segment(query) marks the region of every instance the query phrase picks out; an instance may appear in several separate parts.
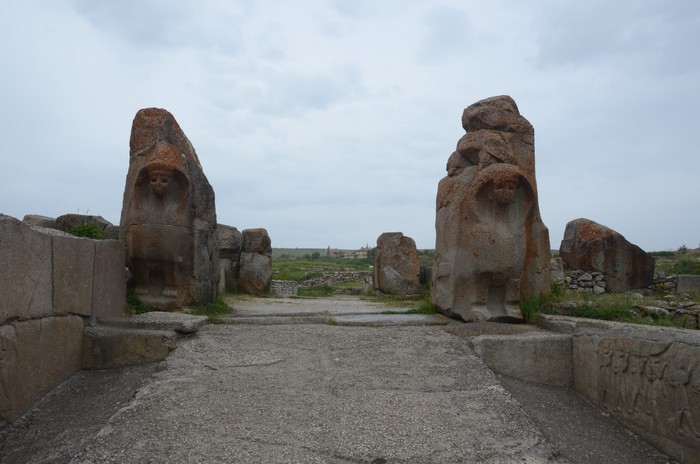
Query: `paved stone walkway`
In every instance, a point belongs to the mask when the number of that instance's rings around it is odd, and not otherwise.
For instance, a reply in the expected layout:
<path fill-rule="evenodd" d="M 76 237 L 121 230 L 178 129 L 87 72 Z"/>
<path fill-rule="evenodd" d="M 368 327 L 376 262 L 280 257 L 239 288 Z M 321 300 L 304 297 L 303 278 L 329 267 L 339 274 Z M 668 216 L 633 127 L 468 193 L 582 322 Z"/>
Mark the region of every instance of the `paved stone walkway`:
<path fill-rule="evenodd" d="M 518 400 L 476 356 L 465 339 L 448 333 L 440 325 L 416 326 L 409 316 L 381 315 L 378 307 L 356 299 L 332 301 L 264 299 L 233 303 L 238 311 L 223 325 L 208 325 L 184 341 L 162 364 L 111 371 L 82 372 L 73 377 L 10 428 L 0 432 L 0 462 L 115 463 L 509 463 L 666 462 L 665 458 L 643 442 L 615 439 L 614 449 L 600 443 L 584 443 L 582 448 L 603 451 L 581 456 L 580 449 L 564 447 L 535 412 L 540 388 Z M 372 326 L 343 326 L 342 321 L 325 319 L 373 314 Z M 264 318 L 305 317 L 317 323 L 263 323 Z M 571 413 L 599 414 L 578 402 Z M 549 396 L 560 402 L 572 393 L 562 391 Z M 521 393 L 524 387 L 511 379 L 510 388 Z M 430 324 L 446 323 L 437 315 Z M 585 440 L 587 430 L 579 430 L 578 436 Z M 563 419 L 575 425 L 576 416 Z M 618 427 L 613 432 L 630 435 Z M 407 326 L 397 323 L 403 317 Z"/>

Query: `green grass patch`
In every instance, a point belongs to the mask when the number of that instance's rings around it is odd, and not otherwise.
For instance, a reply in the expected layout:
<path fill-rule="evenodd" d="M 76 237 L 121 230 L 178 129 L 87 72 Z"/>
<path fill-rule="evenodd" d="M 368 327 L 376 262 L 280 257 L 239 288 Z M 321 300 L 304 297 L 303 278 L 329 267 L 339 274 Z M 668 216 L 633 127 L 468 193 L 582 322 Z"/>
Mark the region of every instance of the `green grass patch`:
<path fill-rule="evenodd" d="M 106 239 L 103 231 L 96 223 L 91 221 L 72 228 L 67 232 L 75 236 L 99 240 Z"/>
<path fill-rule="evenodd" d="M 632 308 L 636 305 L 657 306 L 656 297 L 634 298 L 627 294 L 618 294 L 608 293 L 598 296 L 587 293 L 577 293 L 567 294 L 553 287 L 551 295 L 534 298 L 526 298 L 521 300 L 520 307 L 526 322 L 537 325 L 541 314 L 550 314 L 637 324 L 686 328 L 689 320 L 676 321 L 664 318 L 641 317 Z"/>
<path fill-rule="evenodd" d="M 439 310 L 431 303 L 430 294 L 430 289 L 429 285 L 424 285 L 421 289 L 421 295 L 416 298 L 403 298 L 393 295 L 389 295 L 385 294 L 375 295 L 371 288 L 368 292 L 367 300 L 372 300 L 381 302 L 385 306 L 392 308 L 410 308 L 409 311 L 394 311 L 388 310 L 381 313 L 384 314 L 436 314 Z"/>
<path fill-rule="evenodd" d="M 127 313 L 131 315 L 136 314 L 141 314 L 154 311 L 159 311 L 160 309 L 147 304 L 142 301 L 136 294 L 133 289 L 129 288 L 126 293 Z"/>
<path fill-rule="evenodd" d="M 214 302 L 206 304 L 200 304 L 191 310 L 189 314 L 207 316 L 209 324 L 224 324 L 224 321 L 216 317 L 231 313 L 232 309 L 231 307 L 227 305 L 221 297 L 217 297 Z"/>
<path fill-rule="evenodd" d="M 300 288 L 298 292 L 298 297 L 326 297 L 331 296 L 335 294 L 335 289 L 333 286 L 325 284 L 327 285 L 323 285 L 305 288 Z"/>
<path fill-rule="evenodd" d="M 372 261 L 369 259 L 332 259 L 322 258 L 314 260 L 299 259 L 277 260 L 272 261 L 273 278 L 276 280 L 290 280 L 300 282 L 310 279 L 321 277 L 324 273 L 329 272 L 356 271 L 371 271 Z"/>
<path fill-rule="evenodd" d="M 676 262 L 674 266 L 674 270 L 676 274 L 695 275 L 700 275 L 700 260 L 696 259 L 688 258 L 682 258 Z"/>

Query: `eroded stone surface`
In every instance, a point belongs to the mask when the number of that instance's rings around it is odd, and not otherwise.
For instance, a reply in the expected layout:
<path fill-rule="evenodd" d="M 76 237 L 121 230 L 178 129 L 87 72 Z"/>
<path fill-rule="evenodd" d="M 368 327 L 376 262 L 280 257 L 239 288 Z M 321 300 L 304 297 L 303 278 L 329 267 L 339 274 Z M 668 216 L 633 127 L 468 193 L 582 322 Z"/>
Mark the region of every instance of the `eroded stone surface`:
<path fill-rule="evenodd" d="M 449 158 L 447 165 L 448 175 L 439 182 L 436 206 L 436 265 L 434 270 L 431 297 L 433 304 L 446 314 L 468 321 L 513 320 L 523 319 L 518 304 L 521 297 L 547 294 L 550 288 L 550 256 L 548 231 L 540 218 L 534 165 L 534 130 L 528 121 L 519 114 L 516 104 L 510 97 L 502 96 L 482 100 L 465 109 L 462 122 L 467 134 L 458 142 L 457 149 Z"/>
<path fill-rule="evenodd" d="M 61 313 L 75 313 L 89 317 L 92 313 L 95 250 L 95 241 L 90 239 L 62 236 L 53 236 L 53 243 L 53 311 Z"/>
<path fill-rule="evenodd" d="M 52 250 L 51 235 L 40 233 L 24 223 L 10 216 L 0 215 L 0 287 L 3 292 L 3 296 L 0 300 L 0 325 L 11 319 L 25 320 L 49 315 L 52 309 L 53 291 L 52 262 L 51 263 Z"/>
<path fill-rule="evenodd" d="M 575 270 L 596 271 L 603 273 L 606 278 L 608 290 L 614 292 L 622 292 L 635 289 L 645 288 L 653 283 L 655 262 L 653 258 L 639 247 L 629 242 L 619 233 L 607 227 L 585 218 L 581 218 L 569 222 L 566 227 L 563 239 L 560 246 L 560 255 L 566 268 Z"/>
<path fill-rule="evenodd" d="M 234 293 L 238 291 L 239 265 L 242 243 L 242 233 L 235 227 L 218 224 L 217 229 L 219 257 L 219 282 L 218 293 L 222 294 L 227 291 Z"/>
<path fill-rule="evenodd" d="M 118 316 L 123 314 L 126 306 L 126 279 L 124 249 L 123 244 L 116 240 L 99 240 L 95 242 L 95 253 L 93 287 L 92 313 L 95 317 Z"/>
<path fill-rule="evenodd" d="M 83 330 L 83 320 L 78 316 L 67 316 L 63 317 L 48 317 L 19 322 L 9 325 L 0 326 L 0 421 L 12 422 L 18 417 L 32 404 L 73 373 L 80 369 L 81 361 L 81 334 Z"/>
<path fill-rule="evenodd" d="M 700 335 L 697 331 L 656 327 L 548 315 L 542 317 L 546 327 L 572 335 L 574 387 L 592 402 L 633 431 L 678 461 L 684 463 L 696 463 L 700 452 Z"/>
<path fill-rule="evenodd" d="M 256 228 L 254 229 L 247 229 L 242 232 L 242 241 L 240 258 L 239 263 L 239 290 L 245 293 L 256 294 L 268 293 L 272 280 L 272 253 L 271 240 L 266 229 L 262 228 Z"/>
<path fill-rule="evenodd" d="M 420 274 L 419 258 L 415 242 L 412 238 L 405 236 L 400 232 L 388 232 L 380 235 L 377 240 L 374 263 L 374 288 L 384 293 L 394 294 L 403 297 L 420 294 L 420 284 L 419 280 Z"/>
<path fill-rule="evenodd" d="M 174 308 L 189 304 L 212 302 L 216 294 L 218 275 L 216 240 L 216 218 L 213 189 L 207 180 L 194 149 L 172 115 L 164 109 L 150 108 L 139 110 L 133 121 L 130 144 L 130 160 L 124 195 L 120 235 L 126 247 L 127 265 L 133 274 L 136 292 L 142 300 L 154 306 Z"/>

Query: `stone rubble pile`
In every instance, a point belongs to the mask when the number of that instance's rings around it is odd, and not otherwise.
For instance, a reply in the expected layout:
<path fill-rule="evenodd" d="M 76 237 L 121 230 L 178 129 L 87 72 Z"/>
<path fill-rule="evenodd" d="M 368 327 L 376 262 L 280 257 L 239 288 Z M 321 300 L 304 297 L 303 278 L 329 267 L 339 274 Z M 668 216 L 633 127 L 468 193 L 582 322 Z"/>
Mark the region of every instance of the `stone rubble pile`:
<path fill-rule="evenodd" d="M 582 270 L 575 270 L 565 277 L 564 281 L 567 290 L 582 293 L 593 293 L 597 295 L 605 293 L 607 286 L 606 277 L 600 272 L 595 271 L 591 272 L 587 272 Z"/>
<path fill-rule="evenodd" d="M 676 292 L 677 287 L 678 275 L 672 275 L 668 276 L 663 272 L 655 273 L 653 283 L 649 285 L 648 289 L 656 291 L 662 291 L 667 294 Z"/>
<path fill-rule="evenodd" d="M 662 300 L 657 300 L 654 305 L 636 305 L 631 308 L 636 314 L 642 317 L 651 317 L 655 319 L 663 318 L 671 320 L 677 323 L 681 323 L 685 327 L 691 329 L 696 329 L 700 328 L 700 305 L 685 297 L 681 301 L 677 301 L 677 296 L 670 294 L 665 296 Z"/>

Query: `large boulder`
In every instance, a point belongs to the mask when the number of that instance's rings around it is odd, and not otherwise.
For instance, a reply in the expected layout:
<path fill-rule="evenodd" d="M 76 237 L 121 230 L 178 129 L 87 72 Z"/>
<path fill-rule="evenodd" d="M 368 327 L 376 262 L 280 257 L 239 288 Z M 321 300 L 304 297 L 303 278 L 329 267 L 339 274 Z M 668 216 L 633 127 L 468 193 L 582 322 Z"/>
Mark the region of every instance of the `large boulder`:
<path fill-rule="evenodd" d="M 420 272 L 419 257 L 415 242 L 412 238 L 405 236 L 400 232 L 388 232 L 380 235 L 377 240 L 377 247 L 375 251 L 374 266 L 374 289 L 384 293 L 397 295 L 401 297 L 414 296 L 420 294 Z"/>
<path fill-rule="evenodd" d="M 447 160 L 447 175 L 439 182 L 436 205 L 436 262 L 433 274 L 431 301 L 442 313 L 468 321 L 523 320 L 518 304 L 521 298 L 548 294 L 550 290 L 550 251 L 548 230 L 540 218 L 535 172 L 533 127 L 519 112 L 514 100 L 506 95 L 478 101 L 463 111 L 462 124 L 467 133 L 459 140 L 456 150 Z"/>
<path fill-rule="evenodd" d="M 268 293 L 272 282 L 272 253 L 271 240 L 266 229 L 262 228 L 247 229 L 242 232 L 242 242 L 239 265 L 239 290 L 245 293 L 254 294 L 259 294 Z"/>
<path fill-rule="evenodd" d="M 645 288 L 653 283 L 655 263 L 653 258 L 638 246 L 629 242 L 619 233 L 605 226 L 588 219 L 580 218 L 569 222 L 566 226 L 564 237 L 560 246 L 560 255 L 566 268 L 573 270 L 598 271 L 606 276 L 608 290 L 614 292 L 622 292 L 634 289 Z"/>
<path fill-rule="evenodd" d="M 133 275 L 136 294 L 146 303 L 161 308 L 178 308 L 186 305 L 212 302 L 216 296 L 218 276 L 218 255 L 216 235 L 216 217 L 214 192 L 203 171 L 196 152 L 173 116 L 165 109 L 149 108 L 137 112 L 131 129 L 129 170 L 127 175 L 120 226 L 120 238 L 126 247 L 126 263 Z"/>

